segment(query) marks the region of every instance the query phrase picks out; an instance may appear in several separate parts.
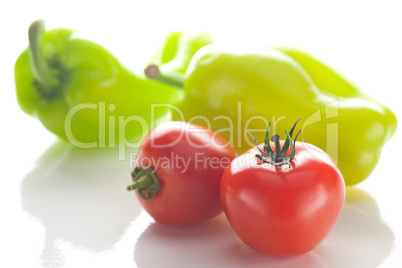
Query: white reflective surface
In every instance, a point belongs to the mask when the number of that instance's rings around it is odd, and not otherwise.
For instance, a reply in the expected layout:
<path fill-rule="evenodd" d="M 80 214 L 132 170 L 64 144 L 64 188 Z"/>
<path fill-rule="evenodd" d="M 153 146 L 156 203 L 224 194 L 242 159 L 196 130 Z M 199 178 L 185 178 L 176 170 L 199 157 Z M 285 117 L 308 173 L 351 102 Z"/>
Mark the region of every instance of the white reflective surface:
<path fill-rule="evenodd" d="M 171 30 L 207 29 L 218 39 L 236 40 L 236 38 L 269 44 L 287 44 L 302 47 L 335 66 L 372 95 L 380 99 L 394 110 L 398 118 L 402 118 L 401 98 L 395 94 L 401 91 L 400 68 L 402 42 L 397 34 L 402 24 L 397 1 L 384 1 L 377 5 L 344 1 L 326 5 L 319 1 L 308 1 L 279 4 L 273 1 L 250 1 L 247 7 L 230 2 L 223 4 L 206 2 L 198 8 L 185 1 L 143 1 L 115 1 L 107 3 L 72 1 L 14 1 L 0 4 L 0 18 L 2 33 L 0 48 L 1 97 L 0 114 L 2 125 L 0 131 L 1 148 L 0 227 L 0 267 L 278 267 L 349 268 L 390 267 L 402 267 L 402 223 L 400 208 L 402 201 L 401 189 L 400 154 L 402 147 L 400 130 L 384 148 L 379 164 L 366 181 L 348 190 L 346 204 L 335 227 L 325 241 L 311 252 L 300 257 L 284 259 L 271 258 L 255 252 L 243 244 L 234 234 L 223 215 L 198 225 L 184 228 L 174 228 L 157 224 L 144 212 L 133 194 L 124 190 L 130 182 L 131 165 L 128 151 L 125 160 L 119 160 L 117 149 L 101 149 L 81 150 L 58 140 L 36 120 L 24 114 L 16 103 L 13 75 L 15 58 L 27 45 L 26 31 L 30 22 L 39 18 L 44 18 L 50 27 L 67 26 L 82 30 L 82 36 L 98 41 L 109 48 L 128 67 L 140 70 L 157 46 L 163 35 Z M 158 24 L 148 23 L 151 16 Z"/>
<path fill-rule="evenodd" d="M 115 150 L 103 149 L 84 150 L 76 148 L 64 142 L 55 142 L 39 157 L 33 169 L 21 179 L 16 200 L 8 205 L 12 210 L 6 216 L 7 221 L 13 220 L 22 221 L 6 225 L 6 240 L 1 240 L 4 247 L 14 244 L 15 248 L 7 248 L 17 255 L 28 253 L 35 260 L 39 267 L 84 267 L 84 264 L 106 267 L 117 262 L 120 267 L 200 267 L 370 267 L 376 267 L 392 256 L 396 257 L 396 237 L 390 225 L 383 219 L 376 199 L 363 187 L 348 188 L 346 203 L 338 222 L 328 237 L 313 251 L 300 257 L 284 259 L 271 258 L 257 253 L 243 244 L 231 229 L 223 214 L 212 220 L 191 227 L 169 227 L 155 223 L 141 208 L 134 195 L 125 191 L 125 187 L 129 180 L 129 160 L 119 161 Z M 14 260 L 18 264 L 33 264 L 22 258 Z M 393 200 L 399 200 L 400 196 L 394 196 Z M 376 192 L 381 193 L 380 187 Z M 23 233 L 30 233 L 28 237 Z"/>

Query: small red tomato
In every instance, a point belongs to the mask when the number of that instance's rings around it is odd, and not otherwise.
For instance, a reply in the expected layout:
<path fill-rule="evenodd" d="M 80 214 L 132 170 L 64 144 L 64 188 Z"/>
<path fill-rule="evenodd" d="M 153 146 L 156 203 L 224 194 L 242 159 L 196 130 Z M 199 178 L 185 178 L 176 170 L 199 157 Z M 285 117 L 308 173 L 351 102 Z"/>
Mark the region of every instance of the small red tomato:
<path fill-rule="evenodd" d="M 270 143 L 269 138 L 269 126 L 264 144 L 258 145 L 232 161 L 229 167 L 225 170 L 221 182 L 221 197 L 223 209 L 231 226 L 240 238 L 250 247 L 260 252 L 271 256 L 282 257 L 299 255 L 308 252 L 316 247 L 329 233 L 339 216 L 343 206 L 345 197 L 345 185 L 341 173 L 332 159 L 324 151 L 313 145 L 301 142 L 293 142 L 291 137 L 296 123 L 292 129 L 286 141 L 279 141 L 279 135 L 274 135 Z"/>
<path fill-rule="evenodd" d="M 157 126 L 146 136 L 139 150 L 132 175 L 134 183 L 126 188 L 130 190 L 137 189 L 137 196 L 142 206 L 157 222 L 170 225 L 191 225 L 209 219 L 221 213 L 222 209 L 220 199 L 220 185 L 221 177 L 225 169 L 235 157 L 235 152 L 225 139 L 216 133 L 201 126 L 184 122 L 167 122 Z"/>

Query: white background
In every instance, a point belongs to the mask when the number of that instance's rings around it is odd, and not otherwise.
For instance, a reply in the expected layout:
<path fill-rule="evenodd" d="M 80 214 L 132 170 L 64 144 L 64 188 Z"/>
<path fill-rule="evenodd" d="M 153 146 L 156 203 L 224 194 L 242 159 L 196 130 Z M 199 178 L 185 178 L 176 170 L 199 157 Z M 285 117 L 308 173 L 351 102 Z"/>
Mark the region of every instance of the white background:
<path fill-rule="evenodd" d="M 223 216 L 194 227 L 174 229 L 155 224 L 139 205 L 133 194 L 125 192 L 125 187 L 130 181 L 130 160 L 118 161 L 115 150 L 90 150 L 82 151 L 60 142 L 36 120 L 24 114 L 17 105 L 13 77 L 15 59 L 27 45 L 27 28 L 32 21 L 40 18 L 46 20 L 47 28 L 68 27 L 77 29 L 83 37 L 98 42 L 107 48 L 127 67 L 139 73 L 166 33 L 175 30 L 193 31 L 208 30 L 217 42 L 295 46 L 310 52 L 344 74 L 366 91 L 393 109 L 398 118 L 402 117 L 401 99 L 402 25 L 401 7 L 397 1 L 211 1 L 73 1 L 16 1 L 3 1 L 0 5 L 0 73 L 1 162 L 0 213 L 0 267 L 189 267 L 352 267 L 402 267 L 402 239 L 400 154 L 402 147 L 400 130 L 384 148 L 380 162 L 370 177 L 358 186 L 348 190 L 347 202 L 338 223 L 325 241 L 313 251 L 300 257 L 288 259 L 276 259 L 258 254 L 243 245 L 236 237 Z"/>

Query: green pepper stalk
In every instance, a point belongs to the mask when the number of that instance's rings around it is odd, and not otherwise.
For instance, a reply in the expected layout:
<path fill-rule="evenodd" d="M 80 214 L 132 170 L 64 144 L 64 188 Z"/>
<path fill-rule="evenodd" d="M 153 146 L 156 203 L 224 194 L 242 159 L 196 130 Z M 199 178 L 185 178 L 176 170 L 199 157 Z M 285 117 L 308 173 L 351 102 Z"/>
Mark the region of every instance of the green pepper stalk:
<path fill-rule="evenodd" d="M 175 31 L 167 35 L 157 51 L 151 59 L 147 67 L 144 71 L 147 77 L 154 78 L 159 77 L 158 81 L 165 84 L 180 88 L 183 88 L 184 79 L 184 75 L 190 63 L 192 58 L 196 53 L 197 51 L 206 46 L 213 43 L 212 38 L 208 32 L 204 31 L 193 33 L 186 33 Z"/>
<path fill-rule="evenodd" d="M 257 140 L 263 140 L 267 122 L 267 116 L 271 116 L 276 132 L 283 132 L 291 127 L 288 122 L 295 121 L 301 116 L 301 135 L 304 142 L 316 145 L 328 153 L 337 164 L 343 175 L 346 185 L 354 185 L 366 179 L 377 165 L 382 147 L 389 141 L 396 131 L 397 119 L 391 110 L 350 83 L 342 76 L 312 56 L 302 51 L 289 47 L 265 48 L 250 50 L 240 50 L 225 48 L 213 44 L 205 47 L 195 54 L 184 76 L 176 80 L 177 73 L 166 73 L 154 66 L 149 67 L 146 74 L 159 81 L 173 81 L 172 85 L 181 85 L 184 91 L 184 96 L 177 105 L 182 114 L 173 113 L 173 119 L 192 122 L 212 129 L 228 140 L 238 153 L 243 153 L 253 145 L 245 134 L 244 129 L 257 130 L 253 134 Z"/>
<path fill-rule="evenodd" d="M 32 23 L 28 30 L 29 42 L 29 47 L 21 53 L 16 62 L 14 71 L 18 104 L 25 113 L 37 117 L 48 130 L 80 147 L 112 146 L 118 142 L 133 140 L 137 141 L 139 136 L 148 131 L 157 123 L 166 120 L 169 114 L 168 107 L 160 107 L 153 109 L 153 104 L 174 103 L 182 94 L 179 90 L 133 73 L 120 64 L 112 54 L 96 43 L 74 37 L 74 31 L 67 29 L 54 29 L 46 32 L 43 20 L 39 20 Z"/>
<path fill-rule="evenodd" d="M 176 74 L 176 78 L 180 79 L 179 77 L 185 73 L 193 56 L 195 55 L 197 51 L 206 46 L 213 43 L 212 37 L 207 31 L 203 31 L 192 33 L 187 33 L 175 31 L 168 34 L 165 38 L 157 51 L 151 59 L 149 64 L 156 65 L 163 73 Z"/>
<path fill-rule="evenodd" d="M 39 20 L 32 23 L 29 29 L 29 41 L 30 45 L 29 50 L 29 56 L 31 60 L 31 67 L 35 78 L 34 85 L 41 94 L 46 98 L 51 99 L 61 93 L 63 84 L 69 80 L 69 75 L 62 64 L 57 56 L 55 56 L 49 59 L 46 59 L 42 52 L 41 43 L 41 39 L 45 31 L 45 27 L 43 21 Z"/>

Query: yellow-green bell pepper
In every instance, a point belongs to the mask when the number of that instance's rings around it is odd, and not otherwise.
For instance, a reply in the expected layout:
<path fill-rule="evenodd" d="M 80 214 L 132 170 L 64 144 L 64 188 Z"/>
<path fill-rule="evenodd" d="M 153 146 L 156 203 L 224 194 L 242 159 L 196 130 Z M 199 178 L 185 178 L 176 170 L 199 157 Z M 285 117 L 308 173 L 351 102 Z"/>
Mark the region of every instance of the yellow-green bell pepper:
<path fill-rule="evenodd" d="M 227 139 L 238 153 L 242 153 L 254 145 L 244 131 L 249 130 L 257 140 L 263 140 L 268 121 L 272 122 L 272 133 L 282 133 L 291 128 L 290 122 L 295 122 L 300 116 L 302 125 L 301 140 L 321 148 L 331 155 L 340 168 L 347 185 L 357 184 L 369 176 L 378 161 L 382 147 L 393 135 L 396 130 L 397 120 L 392 111 L 354 86 L 332 69 L 305 52 L 291 48 L 267 48 L 252 50 L 245 50 L 222 48 L 216 45 L 208 45 L 197 52 L 192 60 L 183 80 L 184 97 L 178 104 L 173 117 L 177 120 L 185 120 L 205 126 L 217 132 Z M 154 71 L 150 77 L 178 85 L 177 74 L 172 75 L 168 72 Z"/>

